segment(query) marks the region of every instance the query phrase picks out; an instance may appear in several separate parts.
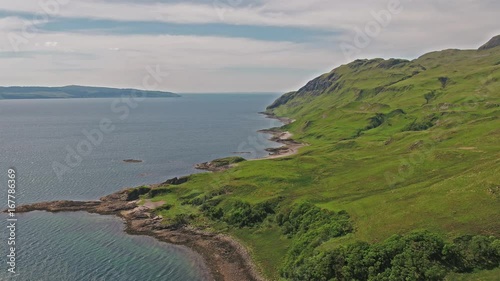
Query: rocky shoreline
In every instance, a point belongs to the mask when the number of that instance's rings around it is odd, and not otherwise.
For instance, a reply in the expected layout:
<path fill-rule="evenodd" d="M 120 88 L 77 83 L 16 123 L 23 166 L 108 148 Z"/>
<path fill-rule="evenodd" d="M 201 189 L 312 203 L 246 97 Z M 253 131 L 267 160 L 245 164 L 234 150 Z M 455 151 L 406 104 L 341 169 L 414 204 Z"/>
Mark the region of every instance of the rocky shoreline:
<path fill-rule="evenodd" d="M 260 133 L 271 134 L 272 136 L 270 140 L 284 145 L 279 147 L 273 148 L 269 148 L 265 149 L 269 154 L 268 156 L 260 159 L 254 159 L 257 160 L 268 159 L 289 156 L 297 153 L 299 148 L 306 146 L 306 144 L 298 142 L 292 139 L 293 135 L 289 132 L 285 132 L 271 129 L 267 129 L 263 130 L 259 130 Z"/>
<path fill-rule="evenodd" d="M 233 238 L 227 235 L 203 231 L 189 226 L 180 226 L 176 227 L 165 225 L 162 218 L 154 213 L 154 204 L 139 205 L 140 196 L 157 188 L 167 185 L 178 185 L 188 181 L 188 176 L 170 179 L 163 183 L 139 188 L 128 188 L 103 197 L 98 201 L 71 201 L 65 200 L 36 203 L 19 206 L 15 212 L 22 213 L 36 211 L 44 211 L 56 213 L 61 212 L 71 212 L 84 211 L 104 215 L 114 215 L 123 219 L 126 226 L 125 231 L 133 235 L 147 235 L 168 243 L 185 246 L 190 248 L 201 255 L 210 272 L 211 280 L 220 281 L 264 281 L 252 260 L 250 255 L 245 247 Z M 255 160 L 267 159 L 287 156 L 297 153 L 298 149 L 306 145 L 292 140 L 292 134 L 282 131 L 278 128 L 259 130 L 260 133 L 271 134 L 270 140 L 284 145 L 277 148 L 268 148 L 269 156 Z M 228 157 L 194 165 L 198 169 L 216 172 L 231 168 L 235 164 L 246 160 L 240 157 Z M 295 121 L 291 119 L 279 117 L 268 113 L 260 112 L 269 118 L 276 119 L 287 125 Z"/>
<path fill-rule="evenodd" d="M 280 117 L 275 115 L 275 114 L 267 112 L 259 112 L 259 114 L 262 114 L 266 116 L 267 118 L 274 119 L 278 120 L 286 125 L 293 123 L 295 120 L 290 118 L 284 117 Z"/>
<path fill-rule="evenodd" d="M 104 197 L 97 201 L 57 201 L 37 203 L 20 206 L 15 211 L 19 213 L 35 211 L 64 212 L 84 211 L 104 215 L 114 215 L 123 219 L 126 225 L 126 232 L 133 235 L 146 235 L 154 237 L 158 240 L 173 244 L 187 246 L 202 256 L 210 271 L 211 280 L 220 281 L 234 281 L 238 280 L 259 281 L 264 281 L 256 269 L 247 250 L 239 243 L 232 238 L 226 235 L 202 231 L 186 226 L 176 227 L 168 226 L 162 223 L 162 218 L 154 214 L 153 209 L 139 205 L 139 197 L 141 193 L 137 189 L 129 188 Z"/>

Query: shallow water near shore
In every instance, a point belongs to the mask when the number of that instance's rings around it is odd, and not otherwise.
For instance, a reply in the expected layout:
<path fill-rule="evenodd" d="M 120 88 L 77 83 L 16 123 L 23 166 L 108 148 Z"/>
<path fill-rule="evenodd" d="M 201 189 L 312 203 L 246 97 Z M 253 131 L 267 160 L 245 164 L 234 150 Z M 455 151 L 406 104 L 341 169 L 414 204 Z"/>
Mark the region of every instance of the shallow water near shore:
<path fill-rule="evenodd" d="M 54 214 L 43 212 L 33 212 L 33 213 L 19 215 L 19 237 L 21 242 L 18 248 L 18 272 L 15 278 L 8 278 L 4 280 L 50 280 L 57 281 L 80 280 L 98 281 L 111 280 L 158 280 L 201 281 L 210 280 L 205 267 L 200 257 L 185 247 L 160 242 L 151 237 L 128 235 L 123 232 L 124 226 L 121 220 L 115 217 L 90 214 L 83 212 Z"/>
<path fill-rule="evenodd" d="M 278 121 L 269 119 L 259 114 L 278 95 L 186 95 L 180 98 L 148 99 L 131 108 L 127 118 L 121 119 L 123 111 L 117 112 L 111 109 L 113 99 L 35 100 L 12 100 L 0 101 L 0 160 L 0 180 L 6 181 L 8 167 L 15 167 L 18 175 L 17 204 L 65 199 L 76 200 L 93 200 L 126 187 L 162 182 L 169 178 L 194 173 L 193 164 L 231 155 L 238 155 L 249 158 L 266 156 L 265 148 L 278 145 L 266 140 L 257 130 L 281 125 Z M 206 270 L 198 256 L 188 249 L 159 242 L 150 237 L 126 235 L 123 231 L 123 223 L 116 217 L 93 215 L 81 212 L 55 214 L 36 212 L 19 215 L 17 232 L 18 276 L 13 278 L 6 270 L 6 263 L 2 262 L 1 280 L 198 280 L 206 280 Z M 103 134 L 102 142 L 92 147 L 92 151 L 75 167 L 67 171 L 60 180 L 52 168 L 54 161 L 66 165 L 65 159 L 71 149 L 76 149 L 79 143 L 86 138 L 82 130 L 90 131 L 99 128 L 99 122 L 105 117 L 116 127 L 112 132 Z M 144 161 L 139 163 L 125 163 L 125 158 Z M 6 257 L 7 245 L 2 242 L 2 257 Z M 7 231 L 0 231 L 2 241 L 6 240 Z"/>

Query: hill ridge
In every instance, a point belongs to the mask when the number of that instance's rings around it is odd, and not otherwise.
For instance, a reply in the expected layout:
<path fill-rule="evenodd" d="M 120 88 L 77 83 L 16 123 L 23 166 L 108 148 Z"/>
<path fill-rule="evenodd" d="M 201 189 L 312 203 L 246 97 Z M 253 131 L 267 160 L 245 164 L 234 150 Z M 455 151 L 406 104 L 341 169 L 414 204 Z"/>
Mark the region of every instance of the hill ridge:
<path fill-rule="evenodd" d="M 71 85 L 58 87 L 38 86 L 16 86 L 0 87 L 0 99 L 40 99 L 63 98 L 111 98 L 125 96 L 137 95 L 145 97 L 159 97 L 163 98 L 170 97 L 179 97 L 179 95 L 170 92 L 160 91 L 142 90 L 127 88 L 122 89 L 118 88 Z"/>

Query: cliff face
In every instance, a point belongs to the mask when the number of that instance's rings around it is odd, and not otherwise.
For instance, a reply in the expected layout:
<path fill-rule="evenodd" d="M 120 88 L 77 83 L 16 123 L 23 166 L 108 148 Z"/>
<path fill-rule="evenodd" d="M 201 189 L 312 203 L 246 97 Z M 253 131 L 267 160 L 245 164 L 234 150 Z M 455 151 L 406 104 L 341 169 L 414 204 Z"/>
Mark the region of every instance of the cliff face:
<path fill-rule="evenodd" d="M 372 59 L 357 60 L 337 68 L 312 80 L 296 92 L 291 92 L 283 95 L 267 108 L 268 112 L 281 116 L 290 116 L 303 124 L 300 130 L 306 133 L 320 127 L 324 129 L 334 126 L 332 118 L 343 110 L 342 119 L 349 119 L 346 130 L 355 123 L 361 123 L 373 117 L 373 113 L 387 114 L 392 111 L 400 109 L 406 113 L 406 118 L 399 118 L 392 123 L 402 126 L 411 126 L 412 122 L 423 122 L 431 106 L 450 109 L 463 107 L 464 103 L 482 105 L 488 102 L 496 104 L 496 90 L 499 85 L 498 81 L 500 60 L 500 36 L 496 36 L 478 50 L 460 50 L 452 49 L 429 53 L 411 61 L 399 59 Z M 321 135 L 341 139 L 348 137 L 344 134 L 335 135 L 326 133 Z M 443 116 L 437 116 L 433 122 L 438 122 Z M 357 133 L 351 130 L 348 134 Z M 438 114 L 450 114 L 442 112 Z M 357 128 L 358 131 L 365 128 Z"/>
<path fill-rule="evenodd" d="M 494 48 L 500 46 L 500 35 L 497 35 L 490 40 L 479 48 L 478 50 L 485 50 Z"/>
<path fill-rule="evenodd" d="M 339 67 L 310 81 L 303 87 L 297 91 L 285 94 L 278 99 L 266 109 L 272 110 L 285 105 L 293 107 L 298 105 L 303 101 L 329 95 L 336 95 L 340 98 L 346 98 L 346 95 L 351 95 L 353 99 L 358 101 L 377 94 L 384 91 L 388 87 L 398 82 L 405 80 L 426 70 L 423 66 L 416 62 L 412 62 L 407 60 L 395 59 L 383 60 L 385 59 L 374 59 L 357 60 L 351 63 Z M 371 83 L 366 87 L 361 82 Z"/>

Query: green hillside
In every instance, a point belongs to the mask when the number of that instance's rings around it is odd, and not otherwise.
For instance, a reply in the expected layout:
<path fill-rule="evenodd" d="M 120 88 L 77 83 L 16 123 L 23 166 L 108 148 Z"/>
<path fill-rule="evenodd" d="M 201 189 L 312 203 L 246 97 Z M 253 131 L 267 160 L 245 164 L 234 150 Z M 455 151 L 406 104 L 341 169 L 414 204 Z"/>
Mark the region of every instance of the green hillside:
<path fill-rule="evenodd" d="M 447 50 L 426 54 L 412 61 L 396 59 L 357 60 L 316 78 L 298 91 L 285 94 L 266 110 L 271 113 L 297 120 L 282 129 L 292 132 L 295 140 L 309 144 L 296 155 L 275 159 L 242 162 L 228 171 L 192 175 L 186 184 L 165 186 L 152 200 L 168 202 L 169 207 L 157 210 L 169 225 L 191 224 L 199 227 L 230 233 L 249 248 L 257 264 L 268 278 L 276 280 L 430 280 L 496 280 L 500 258 L 500 113 L 500 47 L 495 43 L 479 50 Z"/>

